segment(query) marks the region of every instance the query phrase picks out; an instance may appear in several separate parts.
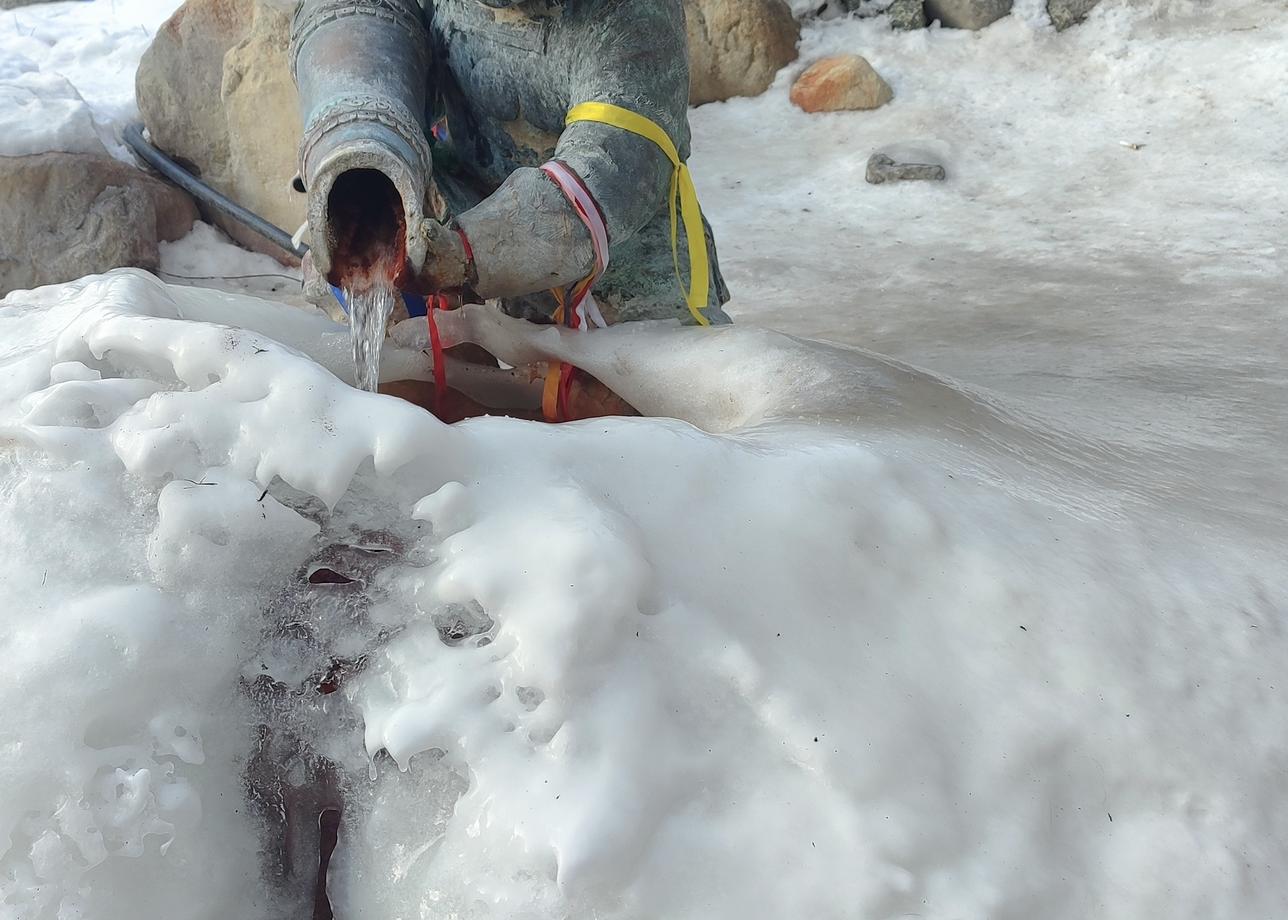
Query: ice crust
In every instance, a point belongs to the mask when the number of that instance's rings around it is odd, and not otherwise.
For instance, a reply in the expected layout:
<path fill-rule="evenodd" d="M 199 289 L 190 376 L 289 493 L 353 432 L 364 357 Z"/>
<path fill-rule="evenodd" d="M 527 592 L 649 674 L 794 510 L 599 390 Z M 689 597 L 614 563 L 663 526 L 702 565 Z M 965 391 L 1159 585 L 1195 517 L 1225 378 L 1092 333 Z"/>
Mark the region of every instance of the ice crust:
<path fill-rule="evenodd" d="M 552 426 L 493 418 L 446 427 L 414 406 L 347 385 L 348 331 L 314 314 L 249 298 L 167 286 L 140 272 L 123 271 L 0 301 L 0 568 L 7 595 L 0 690 L 0 904 L 14 917 L 277 917 L 299 898 L 266 880 L 274 828 L 246 793 L 267 681 L 305 688 L 328 660 L 366 658 L 334 694 L 293 696 L 287 722 L 344 776 L 345 814 L 329 887 L 339 917 L 1079 917 L 1238 917 L 1272 915 L 1285 898 L 1282 795 L 1283 570 L 1267 547 L 1187 538 L 1188 513 L 1135 488 L 1116 494 L 1074 440 L 983 395 L 874 355 L 751 329 L 620 328 L 582 337 L 535 330 L 482 308 L 463 313 L 451 332 L 487 342 L 507 359 L 575 357 L 658 417 Z M 389 344 L 382 367 L 393 373 L 427 373 L 418 349 Z M 321 565 L 351 574 L 351 585 L 310 586 Z"/>

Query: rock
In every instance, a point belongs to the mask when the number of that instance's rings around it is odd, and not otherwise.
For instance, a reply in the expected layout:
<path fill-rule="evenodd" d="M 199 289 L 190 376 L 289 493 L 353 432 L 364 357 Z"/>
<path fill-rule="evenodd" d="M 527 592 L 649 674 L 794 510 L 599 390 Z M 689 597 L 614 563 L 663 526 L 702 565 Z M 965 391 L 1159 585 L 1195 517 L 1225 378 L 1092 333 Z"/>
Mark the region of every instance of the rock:
<path fill-rule="evenodd" d="M 901 163 L 882 153 L 876 153 L 871 156 L 867 164 L 865 180 L 872 184 L 882 184 L 886 182 L 909 180 L 925 180 L 942 181 L 947 177 L 943 166 L 931 164 Z"/>
<path fill-rule="evenodd" d="M 806 112 L 812 112 L 874 109 L 890 101 L 894 95 L 889 86 L 863 57 L 855 55 L 839 55 L 822 59 L 809 66 L 796 80 L 790 91 L 791 101 Z"/>
<path fill-rule="evenodd" d="M 187 0 L 159 31 L 141 60 L 136 79 L 136 98 L 154 145 L 192 167 L 206 183 L 290 233 L 304 221 L 305 198 L 290 190 L 302 128 L 288 60 L 290 13 L 264 0 Z M 291 257 L 240 224 L 213 213 L 209 216 L 241 244 L 291 262 Z"/>
<path fill-rule="evenodd" d="M 1100 0 L 1048 0 L 1046 9 L 1053 24 L 1058 31 L 1062 31 L 1084 20 L 1089 13 L 1097 4 Z"/>
<path fill-rule="evenodd" d="M 780 69 L 796 59 L 799 28 L 785 0 L 684 0 L 691 77 L 690 104 L 695 105 L 741 96 L 758 96 L 769 86 Z"/>
<path fill-rule="evenodd" d="M 297 91 L 289 69 L 290 14 L 262 3 L 257 5 L 250 34 L 225 55 L 221 93 L 229 134 L 233 186 L 242 197 L 235 199 L 292 234 L 305 220 L 305 198 L 290 187 L 298 168 L 298 148 L 302 130 Z"/>
<path fill-rule="evenodd" d="M 54 0 L 0 0 L 0 10 L 9 10 L 38 3 L 54 2 Z"/>
<path fill-rule="evenodd" d="M 806 14 L 815 18 L 831 18 L 836 15 L 857 14 L 858 18 L 869 18 L 885 13 L 893 29 L 900 30 L 911 30 L 925 28 L 927 24 L 924 9 L 923 0 L 893 0 L 882 5 L 880 0 L 827 0 L 822 6 Z"/>
<path fill-rule="evenodd" d="M 1012 0 L 925 0 L 925 14 L 931 21 L 938 20 L 944 27 L 978 30 L 1009 14 L 1012 7 Z"/>
<path fill-rule="evenodd" d="M 155 270 L 159 263 L 158 242 L 175 240 L 189 232 L 198 213 L 192 200 L 179 190 L 105 154 L 53 153 L 0 158 L 0 296 L 14 290 L 61 282 L 127 265 Z"/>
<path fill-rule="evenodd" d="M 925 28 L 927 23 L 923 0 L 895 0 L 886 10 L 892 28 L 896 30 L 915 30 Z"/>

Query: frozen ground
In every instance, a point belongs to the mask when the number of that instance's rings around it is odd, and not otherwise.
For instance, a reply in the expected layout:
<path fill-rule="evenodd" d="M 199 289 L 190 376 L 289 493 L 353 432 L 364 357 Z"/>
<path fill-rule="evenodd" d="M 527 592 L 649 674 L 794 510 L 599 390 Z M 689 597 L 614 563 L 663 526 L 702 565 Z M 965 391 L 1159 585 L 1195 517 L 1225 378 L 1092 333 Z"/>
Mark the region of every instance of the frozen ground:
<path fill-rule="evenodd" d="M 1059 36 L 1028 13 L 982 32 L 887 35 L 872 23 L 829 22 L 807 32 L 803 60 L 839 47 L 865 52 L 895 87 L 896 102 L 877 113 L 806 118 L 786 105 L 787 74 L 767 96 L 696 112 L 694 172 L 717 231 L 740 325 L 726 330 L 617 329 L 571 340 L 468 313 L 456 329 L 513 360 L 558 356 L 592 369 L 654 418 L 548 427 L 497 419 L 444 427 L 411 406 L 349 389 L 345 332 L 302 310 L 159 282 L 132 271 L 11 297 L 0 303 L 0 565 L 7 598 L 0 685 L 0 914 L 24 920 L 305 916 L 306 883 L 272 876 L 283 837 L 268 790 L 340 788 L 345 818 L 330 881 L 338 917 L 687 918 L 1279 918 L 1288 913 L 1283 663 L 1286 651 L 1283 274 L 1285 10 L 1270 4 L 1104 4 L 1084 26 Z M 108 135 L 129 107 L 107 78 L 95 85 L 94 55 L 121 65 L 166 11 L 93 2 L 0 13 L 7 67 L 69 80 L 88 104 L 48 103 Z M 894 143 L 933 152 L 951 173 L 945 186 L 868 187 L 860 178 L 868 153 Z M 172 275 L 267 274 L 200 231 L 165 254 Z M 387 369 L 424 375 L 416 349 L 390 348 Z M 755 328 L 756 323 L 872 349 L 817 345 Z M 325 569 L 354 576 L 357 587 L 317 579 Z"/>
<path fill-rule="evenodd" d="M 697 113 L 694 169 L 736 297 L 735 316 L 805 335 L 860 345 L 1005 394 L 1008 401 L 1113 449 L 1145 479 L 1275 531 L 1288 509 L 1288 472 L 1276 459 L 1288 444 L 1288 325 L 1285 321 L 1285 234 L 1288 230 L 1288 163 L 1281 75 L 1288 72 L 1288 18 L 1282 5 L 1262 2 L 1105 2 L 1085 24 L 1060 35 L 1020 16 L 980 31 L 887 32 L 878 20 L 827 23 L 806 34 L 801 62 L 766 97 L 704 107 Z M 818 54 L 860 50 L 893 85 L 895 102 L 873 114 L 808 116 L 788 104 L 786 91 L 794 72 Z M 869 153 L 890 147 L 921 151 L 948 168 L 948 184 L 868 186 L 861 180 Z"/>

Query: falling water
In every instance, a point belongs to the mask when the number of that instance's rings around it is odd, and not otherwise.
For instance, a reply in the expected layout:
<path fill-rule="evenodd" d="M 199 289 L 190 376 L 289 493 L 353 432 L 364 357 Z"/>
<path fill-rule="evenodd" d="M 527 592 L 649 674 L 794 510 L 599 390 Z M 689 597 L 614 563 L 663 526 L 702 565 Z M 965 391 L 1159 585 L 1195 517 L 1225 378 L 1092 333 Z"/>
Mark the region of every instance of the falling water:
<path fill-rule="evenodd" d="M 367 287 L 359 289 L 346 288 L 345 295 L 350 308 L 350 322 L 356 383 L 359 388 L 372 392 L 378 389 L 381 346 L 385 337 L 386 324 L 395 303 L 395 293 L 391 282 L 378 278 L 373 278 Z"/>

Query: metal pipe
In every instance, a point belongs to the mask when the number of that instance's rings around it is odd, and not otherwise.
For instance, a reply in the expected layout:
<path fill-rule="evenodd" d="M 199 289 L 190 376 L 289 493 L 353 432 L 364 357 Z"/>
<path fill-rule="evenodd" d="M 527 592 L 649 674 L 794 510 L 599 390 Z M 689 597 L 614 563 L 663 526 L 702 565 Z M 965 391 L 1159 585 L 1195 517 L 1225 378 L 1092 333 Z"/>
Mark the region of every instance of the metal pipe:
<path fill-rule="evenodd" d="M 143 124 L 130 124 L 124 129 L 123 136 L 126 143 L 139 157 L 180 188 L 220 213 L 244 225 L 287 252 L 301 258 L 309 251 L 309 247 L 302 243 L 297 245 L 292 239 L 291 234 L 236 203 L 196 177 L 174 160 L 150 144 L 143 136 Z"/>
<path fill-rule="evenodd" d="M 430 40 L 418 0 L 303 0 L 296 10 L 292 27 L 291 66 L 296 80 L 304 128 L 300 151 L 300 175 L 308 192 L 307 210 L 314 266 L 333 283 L 339 283 L 349 261 L 371 245 L 403 258 L 412 277 L 421 270 L 428 244 L 422 232 L 431 156 L 424 123 Z"/>

